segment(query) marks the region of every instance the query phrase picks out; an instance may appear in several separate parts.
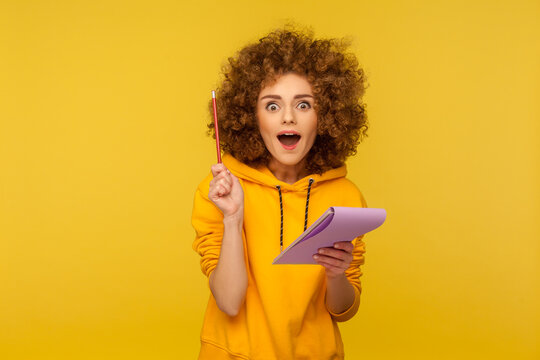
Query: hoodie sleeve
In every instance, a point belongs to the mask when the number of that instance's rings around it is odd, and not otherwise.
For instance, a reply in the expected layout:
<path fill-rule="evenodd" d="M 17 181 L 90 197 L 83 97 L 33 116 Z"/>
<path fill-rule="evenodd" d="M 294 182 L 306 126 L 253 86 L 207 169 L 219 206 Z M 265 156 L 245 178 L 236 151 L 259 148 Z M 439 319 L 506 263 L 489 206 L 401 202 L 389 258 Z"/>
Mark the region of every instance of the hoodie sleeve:
<path fill-rule="evenodd" d="M 339 314 L 329 311 L 333 319 L 338 322 L 346 321 L 353 317 L 358 310 L 360 303 L 361 285 L 360 278 L 362 274 L 360 266 L 364 264 L 365 243 L 362 240 L 364 236 L 364 235 L 358 237 L 353 240 L 354 247 L 353 252 L 353 259 L 349 267 L 346 271 L 345 274 L 353 287 L 355 295 L 354 297 L 354 301 L 350 308 Z M 367 207 L 367 204 L 364 198 L 360 192 L 359 192 L 361 207 Z"/>
<path fill-rule="evenodd" d="M 192 226 L 194 227 L 196 234 L 192 247 L 201 257 L 200 263 L 202 271 L 208 278 L 217 265 L 220 253 L 223 234 L 223 216 L 220 210 L 208 199 L 209 179 L 208 178 L 200 184 L 195 193 L 192 216 Z"/>
<path fill-rule="evenodd" d="M 361 240 L 363 236 L 362 236 L 355 239 L 353 242 L 355 246 L 353 252 L 353 259 L 349 267 L 345 273 L 349 281 L 353 286 L 355 295 L 354 297 L 354 301 L 350 308 L 339 314 L 329 311 L 333 319 L 338 322 L 346 321 L 353 317 L 358 310 L 360 303 L 361 286 L 360 277 L 362 274 L 360 266 L 364 264 L 365 243 Z"/>

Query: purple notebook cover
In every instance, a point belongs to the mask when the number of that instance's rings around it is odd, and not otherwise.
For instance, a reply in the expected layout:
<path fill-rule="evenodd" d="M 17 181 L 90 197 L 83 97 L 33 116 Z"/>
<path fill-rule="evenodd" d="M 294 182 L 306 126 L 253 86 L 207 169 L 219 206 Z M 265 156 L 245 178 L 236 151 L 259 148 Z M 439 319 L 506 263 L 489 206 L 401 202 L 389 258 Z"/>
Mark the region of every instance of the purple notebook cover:
<path fill-rule="evenodd" d="M 273 264 L 316 264 L 312 257 L 321 247 L 333 247 L 334 242 L 343 241 L 351 241 L 355 238 L 377 228 L 383 224 L 386 218 L 386 213 L 385 209 L 369 208 L 345 207 L 330 207 L 321 217 L 326 215 L 328 217 L 317 224 L 318 220 L 311 226 L 298 238 L 278 256 L 274 259 Z M 305 235 L 308 231 L 309 235 Z"/>

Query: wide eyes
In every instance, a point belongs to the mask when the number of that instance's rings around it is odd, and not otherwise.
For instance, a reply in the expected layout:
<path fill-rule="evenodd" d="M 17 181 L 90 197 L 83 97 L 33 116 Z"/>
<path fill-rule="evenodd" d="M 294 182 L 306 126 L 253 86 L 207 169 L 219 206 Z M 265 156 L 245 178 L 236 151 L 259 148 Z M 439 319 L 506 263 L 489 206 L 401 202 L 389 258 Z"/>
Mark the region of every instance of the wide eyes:
<path fill-rule="evenodd" d="M 271 103 L 273 102 L 266 104 L 266 109 L 272 112 L 274 112 L 278 110 L 279 110 L 279 106 L 275 103 Z"/>
<path fill-rule="evenodd" d="M 300 110 L 307 110 L 312 108 L 310 107 L 312 107 L 310 103 L 306 101 L 302 101 L 296 105 L 296 108 Z M 280 108 L 280 106 L 274 102 L 271 102 L 267 104 L 265 108 L 269 111 L 271 112 L 275 112 L 279 110 Z"/>
<path fill-rule="evenodd" d="M 302 110 L 306 110 L 311 108 L 311 104 L 305 101 L 302 102 L 297 105 L 297 109 L 298 108 Z"/>

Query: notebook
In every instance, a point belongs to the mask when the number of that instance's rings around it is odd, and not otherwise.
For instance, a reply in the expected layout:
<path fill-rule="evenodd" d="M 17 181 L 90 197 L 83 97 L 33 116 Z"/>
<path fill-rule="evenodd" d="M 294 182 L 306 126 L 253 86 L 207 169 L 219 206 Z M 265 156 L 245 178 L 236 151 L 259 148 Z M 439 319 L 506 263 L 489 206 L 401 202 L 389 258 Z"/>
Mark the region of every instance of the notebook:
<path fill-rule="evenodd" d="M 372 208 L 348 207 L 330 207 L 308 228 L 292 243 L 273 260 L 273 264 L 317 264 L 312 256 L 317 253 L 319 248 L 326 247 L 333 247 L 334 242 L 345 241 L 350 241 L 377 228 L 383 224 L 386 218 L 386 212 L 384 209 Z"/>

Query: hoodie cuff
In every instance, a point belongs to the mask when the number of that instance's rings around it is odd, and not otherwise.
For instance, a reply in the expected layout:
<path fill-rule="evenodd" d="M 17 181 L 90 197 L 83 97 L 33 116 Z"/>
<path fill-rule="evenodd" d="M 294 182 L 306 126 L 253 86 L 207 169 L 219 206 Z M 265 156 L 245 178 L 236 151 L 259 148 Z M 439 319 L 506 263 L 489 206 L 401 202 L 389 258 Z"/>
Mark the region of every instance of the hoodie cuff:
<path fill-rule="evenodd" d="M 346 321 L 350 319 L 355 315 L 358 310 L 360 303 L 360 290 L 355 286 L 353 286 L 354 290 L 354 301 L 353 303 L 348 309 L 341 313 L 335 313 L 331 311 L 327 308 L 332 318 L 337 322 L 342 322 Z"/>

